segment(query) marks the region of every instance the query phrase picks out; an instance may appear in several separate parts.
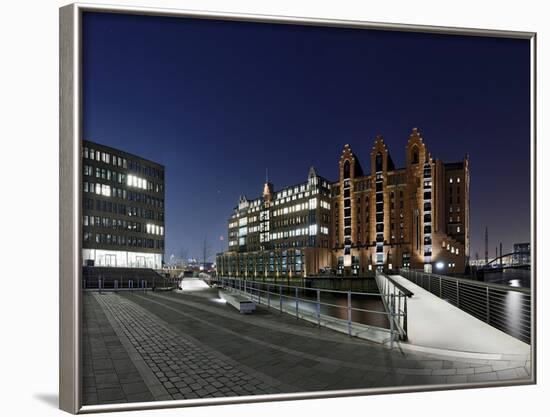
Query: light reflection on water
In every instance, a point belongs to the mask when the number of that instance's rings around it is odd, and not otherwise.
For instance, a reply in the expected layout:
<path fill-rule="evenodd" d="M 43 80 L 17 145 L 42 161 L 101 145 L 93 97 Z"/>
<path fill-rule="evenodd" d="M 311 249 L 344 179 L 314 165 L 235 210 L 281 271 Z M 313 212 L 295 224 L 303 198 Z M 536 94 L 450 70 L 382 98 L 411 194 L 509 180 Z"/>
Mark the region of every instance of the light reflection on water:
<path fill-rule="evenodd" d="M 516 287 L 530 288 L 531 280 L 531 270 L 513 269 L 505 269 L 502 271 L 490 272 L 486 272 L 484 277 L 484 281 L 490 283 L 501 284 Z"/>
<path fill-rule="evenodd" d="M 529 300 L 528 295 L 517 291 L 502 292 L 504 299 L 502 300 L 504 313 L 501 317 L 502 322 L 501 324 L 506 332 L 516 337 L 521 339 L 526 330 L 525 327 L 529 325 L 525 318 L 529 312 Z M 506 285 L 516 288 L 530 288 L 531 284 L 531 270 L 510 269 L 501 271 L 488 273 L 485 274 L 485 282 Z"/>

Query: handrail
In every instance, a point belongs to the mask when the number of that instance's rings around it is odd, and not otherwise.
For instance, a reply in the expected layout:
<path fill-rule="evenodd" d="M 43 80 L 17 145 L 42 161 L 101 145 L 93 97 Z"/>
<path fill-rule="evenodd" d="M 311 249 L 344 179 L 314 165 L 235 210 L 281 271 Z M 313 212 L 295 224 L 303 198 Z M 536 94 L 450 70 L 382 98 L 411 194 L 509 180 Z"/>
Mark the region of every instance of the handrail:
<path fill-rule="evenodd" d="M 376 283 L 380 292 L 385 309 L 390 315 L 390 324 L 393 331 L 394 327 L 402 340 L 406 340 L 408 336 L 407 298 L 409 298 L 414 294 L 398 283 L 387 275 L 381 272 L 377 272 L 375 276 Z M 397 311 L 401 311 L 401 299 L 403 299 L 403 304 L 402 308 L 404 313 L 403 315 L 398 314 L 398 315 L 393 314 L 396 308 L 396 295 L 397 297 Z"/>
<path fill-rule="evenodd" d="M 401 284 L 396 281 L 388 275 L 383 273 L 380 275 L 382 275 L 388 280 L 402 292 L 406 297 L 411 298 L 413 295 L 414 297 L 414 293 L 405 287 Z"/>
<path fill-rule="evenodd" d="M 443 275 L 438 274 L 434 273 L 428 273 L 435 277 L 439 277 L 444 280 L 449 281 L 457 281 L 466 284 L 483 287 L 489 287 L 493 289 L 499 289 L 508 291 L 512 291 L 530 294 L 531 292 L 529 288 L 521 287 L 514 287 L 503 284 L 492 283 L 477 281 L 466 278 L 462 278 Z M 399 271 L 409 271 L 424 274 L 429 274 L 421 270 L 407 268 L 403 268 Z"/>
<path fill-rule="evenodd" d="M 400 307 L 406 305 L 406 301 L 401 302 L 401 298 L 405 298 L 404 294 L 395 295 L 399 301 L 393 310 L 378 311 L 352 306 L 352 296 L 373 296 L 380 297 L 384 302 L 384 295 L 379 293 L 369 293 L 302 287 L 269 282 L 255 281 L 229 277 L 218 277 L 218 281 L 223 287 L 236 290 L 247 295 L 253 300 L 271 307 L 271 296 L 276 296 L 279 300 L 278 310 L 282 313 L 286 311 L 294 314 L 296 318 L 303 318 L 308 315 L 316 319 L 318 326 L 322 325 L 320 307 L 324 306 L 343 310 L 347 310 L 347 335 L 352 336 L 352 326 L 354 322 L 384 331 L 389 330 L 372 324 L 362 323 L 358 321 L 353 321 L 352 312 L 370 313 L 387 317 L 390 327 L 390 344 L 392 348 L 396 337 L 403 334 L 394 326 L 395 322 L 405 321 L 406 309 Z M 321 301 L 321 293 L 347 294 L 347 305 L 340 305 Z M 299 292 L 316 294 L 316 298 L 304 298 Z M 294 308 L 287 303 L 287 308 L 283 308 L 283 299 L 295 302 Z M 313 312 L 303 308 L 304 303 L 315 307 Z M 335 319 L 344 319 L 329 314 L 323 316 Z M 302 309 L 300 312 L 300 303 L 302 303 Z"/>
<path fill-rule="evenodd" d="M 436 296 L 445 300 L 463 311 L 512 336 L 529 344 L 531 340 L 531 291 L 527 288 L 506 286 L 501 284 L 488 283 L 430 273 L 413 269 L 401 268 L 400 275 Z"/>

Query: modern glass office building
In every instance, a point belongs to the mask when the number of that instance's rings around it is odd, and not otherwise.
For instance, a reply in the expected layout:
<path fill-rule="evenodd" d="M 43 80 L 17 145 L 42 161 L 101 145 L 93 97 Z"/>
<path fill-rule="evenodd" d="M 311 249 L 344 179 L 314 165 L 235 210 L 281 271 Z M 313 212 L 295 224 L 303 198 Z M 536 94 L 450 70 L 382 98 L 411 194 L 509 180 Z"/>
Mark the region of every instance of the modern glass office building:
<path fill-rule="evenodd" d="M 85 266 L 135 267 L 159 269 L 163 264 L 165 233 L 164 205 L 165 197 L 164 166 L 129 153 L 96 143 L 84 140 L 82 158 L 82 213 L 83 241 L 82 259 Z"/>

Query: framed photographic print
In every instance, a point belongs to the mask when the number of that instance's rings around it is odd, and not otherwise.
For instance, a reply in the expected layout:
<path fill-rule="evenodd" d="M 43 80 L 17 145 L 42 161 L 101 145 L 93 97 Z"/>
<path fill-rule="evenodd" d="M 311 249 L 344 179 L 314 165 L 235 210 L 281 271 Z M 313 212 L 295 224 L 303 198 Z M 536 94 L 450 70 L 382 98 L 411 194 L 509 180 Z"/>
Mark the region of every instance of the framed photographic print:
<path fill-rule="evenodd" d="M 60 8 L 60 408 L 75 413 L 528 384 L 535 383 L 535 297 L 536 285 L 535 192 L 535 33 L 78 4 Z"/>

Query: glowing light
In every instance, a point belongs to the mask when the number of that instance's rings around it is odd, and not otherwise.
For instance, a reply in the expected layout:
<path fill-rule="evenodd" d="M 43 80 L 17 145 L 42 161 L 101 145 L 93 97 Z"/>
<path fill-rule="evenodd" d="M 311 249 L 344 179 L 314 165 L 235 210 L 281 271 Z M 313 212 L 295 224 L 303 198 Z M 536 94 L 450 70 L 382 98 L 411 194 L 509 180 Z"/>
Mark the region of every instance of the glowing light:
<path fill-rule="evenodd" d="M 444 263 L 442 262 L 437 262 L 435 266 L 436 266 L 437 269 L 443 269 L 444 265 Z"/>

